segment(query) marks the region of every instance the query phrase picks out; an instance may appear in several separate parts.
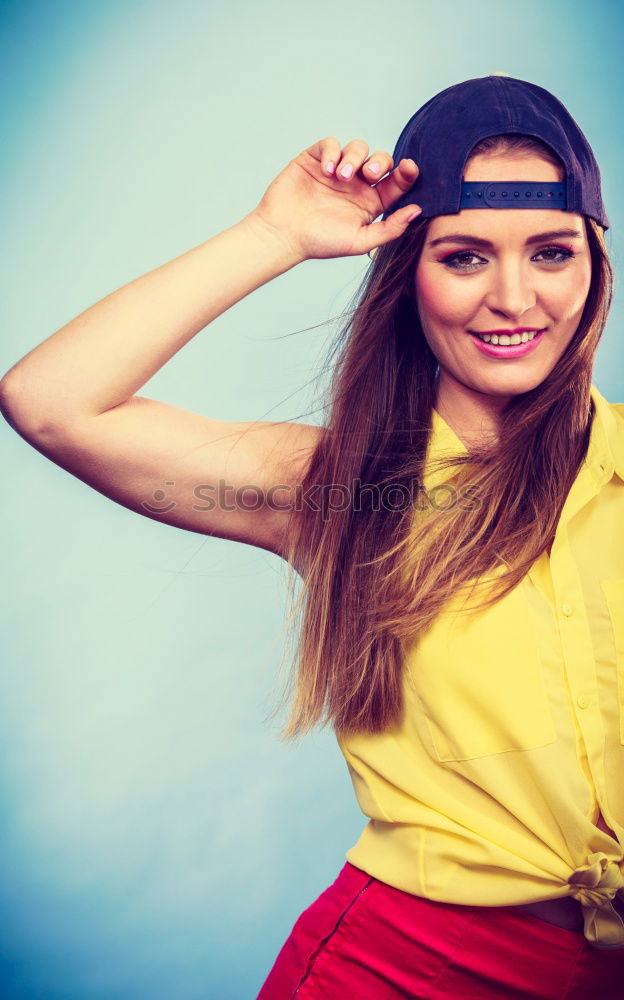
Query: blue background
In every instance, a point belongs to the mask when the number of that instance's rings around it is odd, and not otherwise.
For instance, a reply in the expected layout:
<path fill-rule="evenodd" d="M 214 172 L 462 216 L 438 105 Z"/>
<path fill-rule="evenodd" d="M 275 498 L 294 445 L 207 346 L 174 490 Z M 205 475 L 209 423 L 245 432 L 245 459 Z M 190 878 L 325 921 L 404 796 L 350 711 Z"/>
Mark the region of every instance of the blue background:
<path fill-rule="evenodd" d="M 285 615 L 286 571 L 278 557 L 255 548 L 166 527 L 115 504 L 47 460 L 2 422 L 4 600 L 2 604 L 0 696 L 0 994 L 4 1000 L 238 1000 L 254 998 L 299 913 L 334 879 L 365 823 L 332 732 L 319 731 L 297 746 L 282 743 L 266 716 L 274 702 Z M 619 280 L 622 259 L 623 9 L 617 2 L 419 3 L 413 0 L 266 2 L 26 2 L 0 2 L 1 125 L 0 196 L 2 274 L 0 372 L 95 301 L 230 226 L 255 206 L 273 177 L 300 151 L 327 134 L 389 150 L 413 111 L 442 88 L 498 69 L 545 86 L 561 98 L 585 131 L 601 166 L 612 256 Z M 312 391 L 323 353 L 369 262 L 365 256 L 305 263 L 254 292 L 199 334 L 142 388 L 140 393 L 223 420 L 290 419 L 321 422 Z M 624 401 L 621 295 L 618 291 L 593 379 L 608 400 Z"/>

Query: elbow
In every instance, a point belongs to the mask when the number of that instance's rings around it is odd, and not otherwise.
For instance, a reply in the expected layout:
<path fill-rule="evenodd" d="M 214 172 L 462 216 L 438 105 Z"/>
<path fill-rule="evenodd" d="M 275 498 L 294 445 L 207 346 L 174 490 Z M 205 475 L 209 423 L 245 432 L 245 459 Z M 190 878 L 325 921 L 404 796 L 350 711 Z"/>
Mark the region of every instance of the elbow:
<path fill-rule="evenodd" d="M 12 415 L 16 407 L 16 400 L 19 396 L 19 391 L 16 385 L 17 380 L 12 369 L 0 379 L 0 412 L 10 425 L 15 427 L 15 419 Z"/>
<path fill-rule="evenodd" d="M 0 381 L 0 412 L 8 424 L 25 439 L 36 438 L 50 433 L 52 421 L 45 417 L 40 406 L 36 406 L 32 393 L 22 382 L 19 370 L 11 369 Z"/>

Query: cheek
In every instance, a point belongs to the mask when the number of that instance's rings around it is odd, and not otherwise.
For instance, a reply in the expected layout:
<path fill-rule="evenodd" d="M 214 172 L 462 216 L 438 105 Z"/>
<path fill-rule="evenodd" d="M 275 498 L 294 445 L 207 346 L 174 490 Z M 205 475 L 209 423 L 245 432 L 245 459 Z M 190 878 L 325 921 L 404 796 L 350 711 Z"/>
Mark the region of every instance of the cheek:
<path fill-rule="evenodd" d="M 538 290 L 538 299 L 541 303 L 545 314 L 549 315 L 552 321 L 559 324 L 571 324 L 576 325 L 582 313 L 589 290 L 591 274 L 570 269 L 570 273 L 556 283 L 552 282 Z"/>
<path fill-rule="evenodd" d="M 583 309 L 591 284 L 591 262 L 586 262 L 585 266 L 574 273 L 571 271 L 566 288 L 562 288 L 559 303 L 562 314 L 572 317 L 578 317 L 578 315 Z"/>
<path fill-rule="evenodd" d="M 475 302 L 475 290 L 468 287 L 467 282 L 464 287 L 441 269 L 435 270 L 429 267 L 423 267 L 416 272 L 416 290 L 421 318 L 425 322 L 434 323 L 439 322 L 449 326 L 463 325 L 472 314 Z"/>

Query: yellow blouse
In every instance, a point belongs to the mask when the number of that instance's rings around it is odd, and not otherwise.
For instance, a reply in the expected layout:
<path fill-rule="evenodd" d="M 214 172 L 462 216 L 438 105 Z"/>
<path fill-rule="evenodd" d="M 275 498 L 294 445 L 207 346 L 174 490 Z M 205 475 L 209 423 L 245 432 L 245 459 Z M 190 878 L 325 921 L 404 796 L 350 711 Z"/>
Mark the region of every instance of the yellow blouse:
<path fill-rule="evenodd" d="M 356 844 L 345 854 L 348 861 L 390 885 L 438 901 L 477 905 L 515 905 L 572 895 L 582 903 L 585 937 L 596 948 L 624 948 L 624 923 L 611 902 L 616 893 L 624 901 L 624 435 L 624 404 L 609 404 L 592 385 L 595 412 L 587 456 L 565 502 L 550 555 L 542 553 L 518 587 L 491 608 L 470 616 L 452 616 L 452 602 L 409 653 L 404 674 L 405 709 L 401 724 L 381 734 L 338 737 L 361 809 L 370 819 Z M 466 452 L 465 445 L 435 410 L 428 455 Z M 618 841 L 594 826 L 600 809 Z"/>

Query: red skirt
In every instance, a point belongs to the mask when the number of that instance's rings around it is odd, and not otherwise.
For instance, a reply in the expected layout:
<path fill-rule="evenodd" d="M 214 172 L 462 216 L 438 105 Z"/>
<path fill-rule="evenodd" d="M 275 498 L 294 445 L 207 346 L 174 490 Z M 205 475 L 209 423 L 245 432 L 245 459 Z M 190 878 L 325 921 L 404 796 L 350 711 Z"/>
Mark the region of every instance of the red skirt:
<path fill-rule="evenodd" d="M 334 882 L 298 918 L 256 1000 L 412 1000 L 585 1000 L 621 1000 L 624 996 L 624 949 L 600 950 L 593 948 L 581 933 L 568 930 L 511 907 L 468 906 L 428 900 L 387 885 L 347 862 Z"/>

